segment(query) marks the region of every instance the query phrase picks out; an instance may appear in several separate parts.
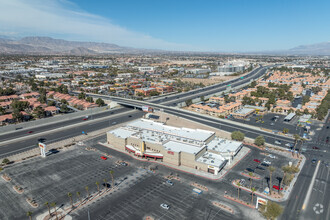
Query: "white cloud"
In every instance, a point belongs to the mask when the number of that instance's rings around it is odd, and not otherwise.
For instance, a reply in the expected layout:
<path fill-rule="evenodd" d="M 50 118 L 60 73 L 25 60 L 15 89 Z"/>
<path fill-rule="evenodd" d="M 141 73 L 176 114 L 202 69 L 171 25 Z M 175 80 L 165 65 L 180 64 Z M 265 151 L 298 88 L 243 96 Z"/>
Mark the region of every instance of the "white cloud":
<path fill-rule="evenodd" d="M 0 0 L 0 32 L 16 32 L 22 35 L 47 36 L 61 36 L 65 39 L 72 40 L 84 40 L 101 42 L 114 43 L 123 46 L 129 46 L 139 48 L 175 50 L 190 50 L 193 48 L 188 45 L 178 44 L 164 41 L 145 34 L 132 31 L 114 24 L 109 20 L 103 17 L 82 11 L 75 5 L 69 1 L 65 0 Z"/>

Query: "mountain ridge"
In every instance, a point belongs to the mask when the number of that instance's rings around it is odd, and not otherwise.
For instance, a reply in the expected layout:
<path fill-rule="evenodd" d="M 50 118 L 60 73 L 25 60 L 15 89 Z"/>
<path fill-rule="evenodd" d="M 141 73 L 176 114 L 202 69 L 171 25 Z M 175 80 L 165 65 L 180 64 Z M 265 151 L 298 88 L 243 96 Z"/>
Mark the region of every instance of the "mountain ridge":
<path fill-rule="evenodd" d="M 0 36 L 0 54 L 27 54 L 36 55 L 34 54 L 43 55 L 98 55 L 105 54 L 128 53 L 153 53 L 158 52 L 177 53 L 181 53 L 184 51 L 168 51 L 153 49 L 143 49 L 120 46 L 116 44 L 109 43 L 76 41 L 71 41 L 49 37 L 32 36 L 19 39 L 11 39 Z M 322 42 L 320 43 L 305 45 L 300 45 L 287 50 L 269 51 L 241 52 L 243 54 L 259 54 L 272 55 L 270 54 L 279 55 L 330 55 L 330 42 Z M 184 53 L 207 53 L 207 51 L 201 52 L 191 52 L 187 51 Z M 216 52 L 208 52 L 212 54 Z M 232 54 L 228 52 L 227 54 Z"/>

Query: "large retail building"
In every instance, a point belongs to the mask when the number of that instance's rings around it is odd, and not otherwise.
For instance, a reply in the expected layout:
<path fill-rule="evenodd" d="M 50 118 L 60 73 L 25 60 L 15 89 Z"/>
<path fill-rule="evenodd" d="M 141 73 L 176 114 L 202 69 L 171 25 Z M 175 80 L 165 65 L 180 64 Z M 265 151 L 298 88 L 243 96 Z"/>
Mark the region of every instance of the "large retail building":
<path fill-rule="evenodd" d="M 181 128 L 165 125 L 165 124 L 144 119 L 138 119 L 122 127 L 107 132 L 107 141 L 110 146 L 116 149 L 124 150 L 133 153 L 137 156 L 145 158 L 151 158 L 161 160 L 165 162 L 179 166 L 183 166 L 212 173 L 216 175 L 227 163 L 231 163 L 234 157 L 242 147 L 242 143 L 234 141 L 222 139 L 215 136 L 215 132 L 198 129 Z"/>

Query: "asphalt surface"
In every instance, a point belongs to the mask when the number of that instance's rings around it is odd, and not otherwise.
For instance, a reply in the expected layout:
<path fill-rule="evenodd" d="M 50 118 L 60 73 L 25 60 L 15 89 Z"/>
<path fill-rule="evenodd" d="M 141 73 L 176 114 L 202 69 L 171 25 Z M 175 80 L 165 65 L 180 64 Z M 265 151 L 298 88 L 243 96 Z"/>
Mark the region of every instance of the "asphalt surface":
<path fill-rule="evenodd" d="M 330 129 L 327 129 L 327 126 L 330 126 L 330 116 L 329 114 L 322 129 L 315 134 L 310 142 L 304 143 L 304 147 L 308 149 L 304 154 L 307 160 L 297 180 L 293 192 L 292 190 L 291 198 L 288 202 L 283 204 L 285 208 L 283 215 L 281 217 L 282 220 L 289 219 L 314 219 L 318 220 L 325 219 L 330 219 L 330 206 L 329 202 L 330 192 L 330 167 L 329 169 L 330 161 L 330 143 L 326 143 L 326 137 L 330 135 Z M 320 168 L 317 174 L 315 184 L 308 204 L 305 210 L 302 210 L 304 200 L 313 175 L 315 171 L 316 164 L 311 163 L 312 159 L 320 160 L 321 162 Z M 319 214 L 316 213 L 321 211 L 321 204 L 323 207 L 323 212 Z M 313 147 L 317 147 L 320 149 L 313 149 Z"/>
<path fill-rule="evenodd" d="M 98 122 L 93 122 L 93 120 L 88 120 L 83 124 L 70 129 L 65 128 L 57 130 L 56 132 L 29 138 L 24 140 L 15 142 L 1 146 L 0 147 L 0 156 L 1 158 L 5 157 L 25 151 L 36 147 L 39 138 L 45 139 L 44 143 L 48 144 L 80 135 L 81 135 L 83 130 L 88 135 L 89 132 L 109 127 L 110 128 L 115 121 L 117 125 L 118 124 L 123 123 L 128 121 L 142 117 L 143 112 L 139 111 L 135 111 L 134 113 L 129 113 L 119 116 L 114 113 L 113 118 L 106 120 Z M 132 109 L 120 109 L 117 111 L 127 111 Z M 25 133 L 25 135 L 31 135 L 26 133 Z"/>
<path fill-rule="evenodd" d="M 28 128 L 0 135 L 0 142 L 8 140 L 12 140 L 12 139 L 26 136 L 42 132 L 51 129 L 59 128 L 78 123 L 83 122 L 83 118 L 85 118 L 86 117 L 82 116 L 81 117 L 69 120 L 63 121 L 59 121 L 50 125 L 48 125 L 36 126 L 32 128 Z M 113 114 L 115 114 L 125 112 L 131 110 L 131 108 L 123 107 L 122 108 L 110 110 L 107 110 L 103 112 L 95 114 L 89 115 L 89 117 L 88 121 L 92 121 L 92 120 L 109 116 Z M 32 134 L 27 132 L 32 131 Z M 89 112 L 91 111 L 85 111 L 87 112 L 85 113 Z"/>

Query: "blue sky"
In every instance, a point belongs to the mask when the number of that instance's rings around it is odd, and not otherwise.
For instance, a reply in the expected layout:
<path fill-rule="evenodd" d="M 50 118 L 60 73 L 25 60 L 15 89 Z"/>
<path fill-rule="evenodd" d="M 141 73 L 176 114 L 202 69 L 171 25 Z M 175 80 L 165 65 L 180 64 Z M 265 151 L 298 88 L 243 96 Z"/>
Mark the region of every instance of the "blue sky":
<path fill-rule="evenodd" d="M 227 52 L 236 51 L 257 51 L 286 49 L 305 44 L 310 44 L 330 41 L 330 1 L 322 0 L 222 0 L 126 0 L 29 0 L 0 0 L 0 35 L 25 36 L 48 36 L 72 40 L 78 40 L 114 43 L 124 46 L 129 46 L 141 48 L 152 48 L 175 50 L 223 51 Z"/>

